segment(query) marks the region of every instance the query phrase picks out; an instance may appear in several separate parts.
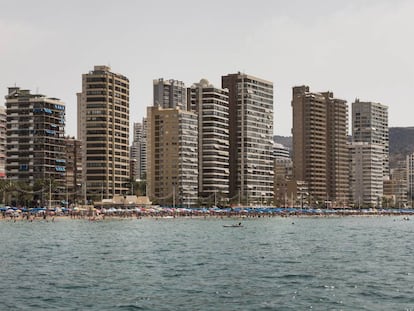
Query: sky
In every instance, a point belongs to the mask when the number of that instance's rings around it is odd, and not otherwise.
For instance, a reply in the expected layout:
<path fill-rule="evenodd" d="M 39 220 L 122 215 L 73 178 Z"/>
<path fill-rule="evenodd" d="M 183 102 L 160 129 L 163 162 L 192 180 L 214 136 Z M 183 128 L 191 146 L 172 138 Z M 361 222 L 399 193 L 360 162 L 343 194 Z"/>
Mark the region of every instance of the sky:
<path fill-rule="evenodd" d="M 389 106 L 389 126 L 414 126 L 413 114 L 414 66 L 414 1 L 406 0 L 284 0 L 212 0 L 208 1 L 166 0 L 149 1 L 139 0 L 36 0 L 0 0 L 0 93 L 7 94 L 7 87 L 16 86 L 51 97 L 60 98 L 66 105 L 66 135 L 77 136 L 76 93 L 81 91 L 81 75 L 90 71 L 96 65 L 109 65 L 113 71 L 124 75 L 130 79 L 130 122 L 140 122 L 146 114 L 146 107 L 152 105 L 152 80 L 160 78 L 181 80 L 188 86 L 206 77 L 216 88 L 221 86 L 221 76 L 239 71 L 274 82 L 274 135 L 290 136 L 292 120 L 291 99 L 292 86 L 308 85 L 313 92 L 332 91 L 335 97 L 347 100 L 351 112 L 351 103 L 356 99 L 378 102 Z"/>

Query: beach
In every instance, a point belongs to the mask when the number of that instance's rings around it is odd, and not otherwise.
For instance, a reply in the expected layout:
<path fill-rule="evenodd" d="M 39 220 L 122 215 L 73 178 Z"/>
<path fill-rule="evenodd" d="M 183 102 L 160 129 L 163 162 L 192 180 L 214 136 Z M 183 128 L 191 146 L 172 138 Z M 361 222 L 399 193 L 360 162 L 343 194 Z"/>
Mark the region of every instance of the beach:
<path fill-rule="evenodd" d="M 414 215 L 414 210 L 408 209 L 317 209 L 285 208 L 271 208 L 267 207 L 257 208 L 229 208 L 223 209 L 213 208 L 209 209 L 203 208 L 198 209 L 178 208 L 158 208 L 110 209 L 94 209 L 89 211 L 69 210 L 64 211 L 60 210 L 36 210 L 33 212 L 29 210 L 22 211 L 18 209 L 0 212 L 0 220 L 13 221 L 11 222 L 24 221 L 30 222 L 37 221 L 54 222 L 63 219 L 77 220 L 100 221 L 115 219 L 135 219 L 150 218 L 157 219 L 192 218 L 215 218 L 219 219 L 230 218 L 240 220 L 254 218 L 289 217 L 346 217 L 383 216 L 404 216 L 404 220 L 409 220 L 409 216 Z"/>

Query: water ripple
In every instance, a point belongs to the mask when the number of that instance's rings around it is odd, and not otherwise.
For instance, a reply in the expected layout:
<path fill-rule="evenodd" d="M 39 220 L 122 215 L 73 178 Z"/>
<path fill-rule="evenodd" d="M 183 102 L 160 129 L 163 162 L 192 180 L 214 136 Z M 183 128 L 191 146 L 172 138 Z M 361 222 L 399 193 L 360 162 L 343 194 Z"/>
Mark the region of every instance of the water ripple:
<path fill-rule="evenodd" d="M 151 219 L 95 222 L 60 220 L 53 223 L 40 222 L 26 223 L 0 222 L 1 247 L 0 258 L 0 287 L 2 291 L 0 310 L 222 310 L 413 310 L 414 277 L 412 254 L 414 247 L 411 240 L 412 222 L 399 222 L 387 217 L 379 218 L 347 218 L 295 219 L 295 227 L 290 220 L 276 218 L 246 219 L 244 230 L 227 230 L 222 226 L 229 220 L 209 219 L 176 219 L 168 221 Z"/>

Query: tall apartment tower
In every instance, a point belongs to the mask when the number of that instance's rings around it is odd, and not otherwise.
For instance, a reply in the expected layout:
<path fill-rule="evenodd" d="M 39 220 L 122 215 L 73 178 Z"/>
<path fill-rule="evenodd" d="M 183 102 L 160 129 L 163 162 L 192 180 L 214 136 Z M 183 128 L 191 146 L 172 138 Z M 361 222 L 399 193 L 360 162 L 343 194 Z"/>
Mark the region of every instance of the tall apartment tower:
<path fill-rule="evenodd" d="M 384 190 L 383 186 L 384 180 L 389 179 L 389 151 L 388 116 L 388 107 L 379 103 L 369 102 L 363 102 L 357 99 L 352 105 L 352 131 L 351 160 L 351 197 L 355 204 L 367 206 L 381 206 Z M 357 151 L 362 148 L 365 155 L 360 155 Z M 359 158 L 363 156 L 364 162 Z"/>
<path fill-rule="evenodd" d="M 198 202 L 198 168 L 197 137 L 198 133 L 197 114 L 193 112 L 174 108 L 164 108 L 152 106 L 147 108 L 147 138 L 148 142 L 147 149 L 147 183 L 148 195 L 152 201 L 164 205 L 177 206 L 175 205 L 188 206 L 195 206 Z"/>
<path fill-rule="evenodd" d="M 358 99 L 356 99 L 352 106 L 352 142 L 365 142 L 371 144 L 378 144 L 383 146 L 383 175 L 385 179 L 389 176 L 389 140 L 388 117 L 388 107 L 382 104 L 373 102 L 363 102 Z"/>
<path fill-rule="evenodd" d="M 383 195 L 383 146 L 376 144 L 372 144 L 364 142 L 354 142 L 349 146 L 351 159 L 350 172 L 351 179 L 350 184 L 351 199 L 353 202 L 355 207 L 375 207 L 380 206 Z"/>
<path fill-rule="evenodd" d="M 345 100 L 333 98 L 333 92 L 312 93 L 307 86 L 293 87 L 292 105 L 293 119 L 293 173 L 295 180 L 306 181 L 312 201 L 325 202 L 336 205 L 345 204 L 349 196 L 349 171 L 347 137 L 347 116 L 348 108 Z"/>
<path fill-rule="evenodd" d="M 0 179 L 5 179 L 6 177 L 6 149 L 7 119 L 6 110 L 4 106 L 0 106 Z"/>
<path fill-rule="evenodd" d="M 175 80 L 173 79 L 165 80 L 162 78 L 153 80 L 153 92 L 154 106 L 164 108 L 178 108 L 183 110 L 187 110 L 186 105 L 187 105 L 186 90 L 185 84 L 181 81 Z"/>
<path fill-rule="evenodd" d="M 274 174 L 273 167 L 273 83 L 268 81 L 239 72 L 239 73 L 222 76 L 222 88 L 229 89 L 229 135 L 230 139 L 229 160 L 230 165 L 229 194 L 231 199 L 238 197 L 240 202 L 247 204 L 260 204 L 273 201 L 273 178 Z"/>
<path fill-rule="evenodd" d="M 187 96 L 188 100 L 188 108 L 198 115 L 198 176 L 199 180 L 198 185 L 199 196 L 205 198 L 213 198 L 216 205 L 219 199 L 227 199 L 229 192 L 229 112 L 228 90 L 216 88 L 210 84 L 207 80 L 203 79 L 196 83 L 189 88 Z"/>
<path fill-rule="evenodd" d="M 134 180 L 141 179 L 139 180 L 145 179 L 146 174 L 147 158 L 146 159 L 147 153 L 147 122 L 146 118 L 143 118 L 142 122 L 138 123 L 134 123 L 134 135 L 133 142 L 131 148 L 131 160 L 133 160 L 135 164 L 135 167 L 133 172 L 133 176 Z"/>
<path fill-rule="evenodd" d="M 129 80 L 125 76 L 111 72 L 110 68 L 106 66 L 95 66 L 93 71 L 82 75 L 82 93 L 78 93 L 78 138 L 82 141 L 84 188 L 86 199 L 96 200 L 102 198 L 110 198 L 116 195 L 126 194 L 129 188 Z"/>
<path fill-rule="evenodd" d="M 6 96 L 7 118 L 7 135 L 6 168 L 7 178 L 12 180 L 25 182 L 33 187 L 36 181 L 53 182 L 55 187 L 63 191 L 64 187 L 66 166 L 65 141 L 64 135 L 65 125 L 65 104 L 56 98 L 49 98 L 43 95 L 37 94 L 31 94 L 29 90 L 24 90 L 17 87 L 10 87 Z"/>

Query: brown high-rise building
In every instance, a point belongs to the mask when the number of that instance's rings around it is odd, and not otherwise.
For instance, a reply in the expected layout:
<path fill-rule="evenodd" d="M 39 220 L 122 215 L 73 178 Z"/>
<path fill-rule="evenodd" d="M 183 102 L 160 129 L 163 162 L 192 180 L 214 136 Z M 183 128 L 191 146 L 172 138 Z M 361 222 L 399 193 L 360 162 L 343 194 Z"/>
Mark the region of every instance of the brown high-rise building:
<path fill-rule="evenodd" d="M 325 98 L 327 106 L 327 152 L 328 150 L 327 163 L 328 168 L 327 175 L 328 186 L 327 184 L 328 199 L 337 205 L 342 206 L 349 200 L 349 159 L 348 136 L 348 107 L 345 100 L 334 98 L 333 92 L 324 92 L 323 94 Z"/>
<path fill-rule="evenodd" d="M 332 92 L 316 93 L 310 92 L 308 86 L 293 87 L 292 107 L 293 113 L 293 173 L 296 180 L 304 181 L 308 184 L 309 194 L 313 203 L 326 201 L 336 205 L 345 204 L 349 195 L 349 178 L 347 136 L 347 109 L 346 101 L 334 98 Z"/>
<path fill-rule="evenodd" d="M 229 92 L 229 161 L 230 167 L 229 192 L 230 198 L 239 197 L 240 201 L 246 204 L 253 204 L 270 203 L 273 199 L 274 194 L 273 189 L 273 107 L 273 83 L 240 72 L 235 74 L 230 74 L 222 77 L 222 88 L 227 88 Z"/>
<path fill-rule="evenodd" d="M 78 93 L 78 137 L 82 142 L 83 162 L 84 190 L 88 199 L 97 200 L 104 198 L 111 198 L 115 195 L 126 194 L 129 189 L 129 90 L 129 80 L 125 76 L 111 72 L 108 66 L 95 66 L 93 71 L 82 75 L 82 93 Z"/>

